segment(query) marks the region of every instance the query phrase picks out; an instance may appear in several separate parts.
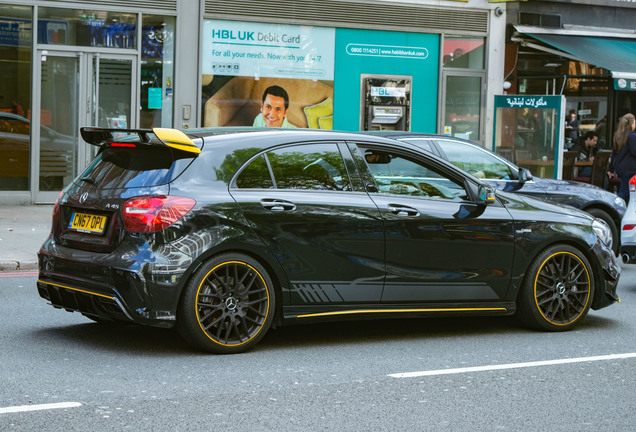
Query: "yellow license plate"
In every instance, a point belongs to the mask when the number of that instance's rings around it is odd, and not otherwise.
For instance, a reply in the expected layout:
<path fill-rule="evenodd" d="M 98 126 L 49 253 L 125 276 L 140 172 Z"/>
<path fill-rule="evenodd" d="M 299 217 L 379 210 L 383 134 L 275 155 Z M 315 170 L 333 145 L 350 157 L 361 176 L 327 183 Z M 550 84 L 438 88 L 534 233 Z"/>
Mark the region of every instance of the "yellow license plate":
<path fill-rule="evenodd" d="M 107 219 L 107 217 L 103 216 L 86 214 L 82 213 L 73 213 L 69 226 L 69 230 L 70 229 L 82 232 L 99 234 L 103 233 Z"/>

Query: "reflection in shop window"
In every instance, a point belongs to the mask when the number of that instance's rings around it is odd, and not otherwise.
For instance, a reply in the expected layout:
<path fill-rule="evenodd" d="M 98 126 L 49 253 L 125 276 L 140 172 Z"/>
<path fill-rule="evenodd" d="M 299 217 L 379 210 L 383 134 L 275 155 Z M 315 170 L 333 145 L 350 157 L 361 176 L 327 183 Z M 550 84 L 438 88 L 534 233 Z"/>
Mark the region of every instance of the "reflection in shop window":
<path fill-rule="evenodd" d="M 2 80 L 0 82 L 0 190 L 24 191 L 29 189 L 30 146 L 31 82 L 32 7 L 0 6 L 0 52 Z"/>
<path fill-rule="evenodd" d="M 136 14 L 101 11 L 80 10 L 44 7 L 39 7 L 38 12 L 38 43 L 53 45 L 69 45 L 131 49 L 136 49 L 137 19 Z"/>

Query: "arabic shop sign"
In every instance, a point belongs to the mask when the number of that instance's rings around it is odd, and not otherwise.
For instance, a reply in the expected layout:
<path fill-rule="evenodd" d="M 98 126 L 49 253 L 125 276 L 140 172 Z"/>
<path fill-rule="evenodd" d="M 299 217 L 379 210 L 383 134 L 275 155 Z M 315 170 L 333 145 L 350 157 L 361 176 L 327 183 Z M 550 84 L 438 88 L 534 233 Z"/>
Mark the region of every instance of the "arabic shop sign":
<path fill-rule="evenodd" d="M 496 96 L 496 107 L 516 108 L 552 109 L 559 108 L 560 106 L 561 96 L 529 96 L 507 95 L 505 96 Z"/>
<path fill-rule="evenodd" d="M 614 89 L 617 90 L 632 91 L 636 91 L 636 80 L 634 79 L 625 79 L 621 78 L 619 79 L 614 79 Z"/>

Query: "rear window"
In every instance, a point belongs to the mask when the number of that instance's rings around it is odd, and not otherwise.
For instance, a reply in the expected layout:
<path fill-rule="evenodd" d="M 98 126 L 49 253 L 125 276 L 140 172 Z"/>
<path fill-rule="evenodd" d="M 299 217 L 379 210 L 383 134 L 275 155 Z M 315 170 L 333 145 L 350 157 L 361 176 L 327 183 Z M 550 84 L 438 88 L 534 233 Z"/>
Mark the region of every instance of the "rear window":
<path fill-rule="evenodd" d="M 194 155 L 181 152 L 173 152 L 172 149 L 145 148 L 106 148 L 87 168 L 80 177 L 92 181 L 98 187 L 102 189 L 148 187 L 160 185 L 169 183 L 181 174 L 193 160 Z"/>

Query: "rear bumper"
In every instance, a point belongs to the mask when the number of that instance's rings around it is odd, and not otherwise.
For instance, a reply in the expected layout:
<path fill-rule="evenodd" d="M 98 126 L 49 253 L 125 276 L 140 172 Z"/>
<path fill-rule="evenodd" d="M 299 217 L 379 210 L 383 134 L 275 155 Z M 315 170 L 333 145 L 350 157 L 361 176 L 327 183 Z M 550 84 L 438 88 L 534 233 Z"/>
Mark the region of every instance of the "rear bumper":
<path fill-rule="evenodd" d="M 171 327 L 175 324 L 177 306 L 182 287 L 194 263 L 193 259 L 168 245 L 150 247 L 147 243 L 133 239 L 123 241 L 115 251 L 108 253 L 99 253 L 72 249 L 57 245 L 53 239 L 49 239 L 44 244 L 38 254 L 39 274 L 37 285 L 40 296 L 49 301 L 52 306 L 102 319 L 133 322 L 160 327 Z"/>
<path fill-rule="evenodd" d="M 95 317 L 117 321 L 135 321 L 126 308 L 118 297 L 98 293 L 74 286 L 65 285 L 44 279 L 39 279 L 37 282 L 38 291 L 41 297 L 49 301 L 54 307 L 64 309 L 71 312 L 78 312 Z"/>

